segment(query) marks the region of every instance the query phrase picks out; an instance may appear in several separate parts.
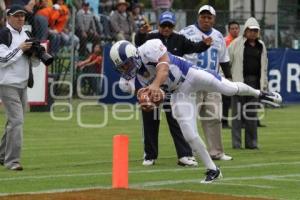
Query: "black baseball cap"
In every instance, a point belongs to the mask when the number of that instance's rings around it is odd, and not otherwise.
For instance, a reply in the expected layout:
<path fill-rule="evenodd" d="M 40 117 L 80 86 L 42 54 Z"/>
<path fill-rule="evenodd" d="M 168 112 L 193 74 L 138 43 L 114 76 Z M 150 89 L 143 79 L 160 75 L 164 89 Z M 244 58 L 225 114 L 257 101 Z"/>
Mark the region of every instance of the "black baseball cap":
<path fill-rule="evenodd" d="M 26 14 L 27 12 L 24 7 L 24 6 L 18 4 L 14 4 L 10 6 L 7 10 L 7 12 L 6 10 L 7 15 L 11 15 L 11 16 L 16 14 L 17 13 L 21 13 L 19 12 Z"/>

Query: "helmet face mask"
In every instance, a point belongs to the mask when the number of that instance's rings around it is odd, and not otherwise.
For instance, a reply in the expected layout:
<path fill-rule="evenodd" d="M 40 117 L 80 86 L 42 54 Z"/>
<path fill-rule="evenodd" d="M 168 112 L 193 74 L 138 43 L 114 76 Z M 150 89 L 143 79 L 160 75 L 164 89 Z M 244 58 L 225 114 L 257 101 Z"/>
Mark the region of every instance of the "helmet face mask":
<path fill-rule="evenodd" d="M 110 57 L 114 64 L 114 69 L 120 73 L 122 77 L 126 79 L 127 80 L 131 79 L 136 76 L 136 74 L 137 70 L 141 68 L 142 63 L 141 58 L 138 54 L 138 51 L 136 47 L 127 41 L 123 40 L 122 40 L 120 41 L 119 41 L 113 45 L 110 51 Z"/>
<path fill-rule="evenodd" d="M 140 57 L 135 58 L 133 57 L 129 57 L 129 58 L 125 60 L 122 64 L 118 65 L 115 66 L 115 68 L 121 75 L 121 76 L 127 80 L 134 78 L 136 75 L 137 70 L 140 69 L 141 65 L 141 61 Z"/>

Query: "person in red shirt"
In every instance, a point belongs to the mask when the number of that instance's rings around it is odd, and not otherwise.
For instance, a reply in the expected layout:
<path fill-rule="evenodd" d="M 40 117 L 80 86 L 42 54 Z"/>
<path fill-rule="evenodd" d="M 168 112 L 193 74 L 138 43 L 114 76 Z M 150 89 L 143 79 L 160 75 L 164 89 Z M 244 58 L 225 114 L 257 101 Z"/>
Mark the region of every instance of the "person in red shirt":
<path fill-rule="evenodd" d="M 79 72 L 79 73 L 86 74 L 92 74 L 90 75 L 97 74 L 101 74 L 102 72 L 102 59 L 103 61 L 102 54 L 102 50 L 100 44 L 97 44 L 97 43 L 93 45 L 93 51 L 85 60 L 81 61 L 78 62 L 76 66 Z M 89 91 L 87 92 L 90 94 L 94 94 L 98 95 L 100 91 L 100 81 L 99 77 L 87 77 L 82 79 L 82 83 L 81 84 L 87 83 L 89 87 Z"/>
<path fill-rule="evenodd" d="M 238 22 L 234 21 L 230 21 L 228 24 L 228 30 L 229 34 L 225 37 L 226 45 L 227 48 L 229 45 L 233 40 L 234 39 L 238 37 L 239 35 L 240 30 L 240 26 Z"/>

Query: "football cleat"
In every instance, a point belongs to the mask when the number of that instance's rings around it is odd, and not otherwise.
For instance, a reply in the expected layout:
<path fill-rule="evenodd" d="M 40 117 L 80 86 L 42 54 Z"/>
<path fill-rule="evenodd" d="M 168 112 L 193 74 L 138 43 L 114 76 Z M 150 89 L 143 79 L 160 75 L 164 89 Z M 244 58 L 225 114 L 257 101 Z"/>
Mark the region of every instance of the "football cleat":
<path fill-rule="evenodd" d="M 177 164 L 180 166 L 198 166 L 198 164 L 194 157 L 182 157 L 179 159 Z"/>
<path fill-rule="evenodd" d="M 265 103 L 271 105 L 275 107 L 279 107 L 282 102 L 282 98 L 280 94 L 276 92 L 267 92 L 261 91 L 261 93 L 259 97 L 260 101 L 263 103 Z"/>
<path fill-rule="evenodd" d="M 227 161 L 233 160 L 234 159 L 230 156 L 225 154 L 224 153 L 221 157 L 211 156 L 212 160 L 216 160 Z"/>
<path fill-rule="evenodd" d="M 222 178 L 222 174 L 219 168 L 215 169 L 217 170 L 208 169 L 206 173 L 205 172 L 206 176 L 205 179 L 202 180 L 201 183 L 206 184 L 208 184 L 213 182 L 217 179 Z"/>
<path fill-rule="evenodd" d="M 155 164 L 155 160 L 154 159 L 148 160 L 145 159 L 142 164 L 144 166 L 151 166 Z"/>

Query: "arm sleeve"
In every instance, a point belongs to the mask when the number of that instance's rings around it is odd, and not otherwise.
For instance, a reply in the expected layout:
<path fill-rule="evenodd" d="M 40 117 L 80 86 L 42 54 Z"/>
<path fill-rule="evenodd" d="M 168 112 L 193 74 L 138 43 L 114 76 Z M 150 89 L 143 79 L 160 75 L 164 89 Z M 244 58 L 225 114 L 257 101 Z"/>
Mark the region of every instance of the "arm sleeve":
<path fill-rule="evenodd" d="M 188 39 L 183 35 L 180 35 L 180 37 L 183 41 L 184 45 L 183 50 L 184 54 L 199 53 L 206 51 L 210 46 L 205 44 L 203 41 L 198 42 L 194 42 Z"/>
<path fill-rule="evenodd" d="M 4 67 L 8 66 L 13 63 L 17 60 L 23 55 L 23 51 L 19 48 L 16 48 L 12 50 L 9 49 L 6 45 L 2 44 L 0 46 L 0 67 Z"/>
<path fill-rule="evenodd" d="M 226 63 L 220 63 L 222 70 L 224 74 L 225 78 L 230 78 L 231 80 L 232 76 L 230 67 L 229 62 L 224 62 Z"/>
<path fill-rule="evenodd" d="M 147 38 L 147 33 L 140 33 L 138 30 L 137 33 L 135 36 L 135 44 L 138 46 L 140 46 L 146 42 Z"/>

